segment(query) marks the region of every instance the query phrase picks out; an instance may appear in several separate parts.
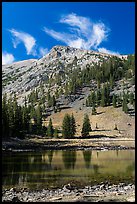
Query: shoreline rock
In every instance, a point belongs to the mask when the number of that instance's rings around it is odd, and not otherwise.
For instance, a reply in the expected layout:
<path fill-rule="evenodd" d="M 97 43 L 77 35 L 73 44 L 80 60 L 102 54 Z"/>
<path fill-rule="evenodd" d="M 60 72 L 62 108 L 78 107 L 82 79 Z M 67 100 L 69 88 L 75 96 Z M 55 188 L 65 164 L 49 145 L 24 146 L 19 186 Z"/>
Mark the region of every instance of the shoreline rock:
<path fill-rule="evenodd" d="M 6 189 L 2 191 L 2 202 L 64 202 L 68 201 L 73 202 L 110 202 L 108 201 L 113 202 L 111 201 L 118 202 L 135 202 L 135 185 L 131 183 L 130 184 L 120 183 L 116 185 L 117 184 L 110 184 L 107 182 L 103 183 L 101 183 L 97 185 L 91 186 L 86 186 L 82 188 L 75 187 L 70 184 L 65 185 L 61 188 L 53 189 L 52 190 L 46 189 L 38 190 L 22 189 L 18 190 L 14 188 L 7 190 Z"/>

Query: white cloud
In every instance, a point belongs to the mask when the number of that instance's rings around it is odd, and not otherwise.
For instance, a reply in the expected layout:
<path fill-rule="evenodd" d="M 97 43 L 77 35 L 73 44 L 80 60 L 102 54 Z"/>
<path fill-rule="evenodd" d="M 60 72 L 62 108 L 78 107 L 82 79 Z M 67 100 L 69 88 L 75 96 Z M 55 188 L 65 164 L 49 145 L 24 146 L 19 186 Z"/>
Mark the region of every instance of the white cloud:
<path fill-rule="evenodd" d="M 105 25 L 102 23 L 96 23 L 98 24 L 94 24 L 93 27 L 93 34 L 91 40 L 91 44 L 92 42 L 91 46 L 94 46 L 95 48 L 99 47 L 97 46 L 100 45 L 102 41 L 106 40 L 107 38 L 108 29 L 106 29 Z"/>
<path fill-rule="evenodd" d="M 43 30 L 43 31 L 47 33 L 49 35 L 55 39 L 59 41 L 66 42 L 68 44 L 71 37 L 72 37 L 71 34 L 63 33 L 54 31 L 54 30 L 46 28 L 45 26 Z"/>
<path fill-rule="evenodd" d="M 15 61 L 15 59 L 13 55 L 9 53 L 5 52 L 2 52 L 2 65 L 5 65 L 10 64 Z"/>
<path fill-rule="evenodd" d="M 80 16 L 78 16 L 74 13 L 67 15 L 61 18 L 59 22 L 61 23 L 65 23 L 71 26 L 72 27 L 76 27 L 72 29 L 76 30 L 80 35 L 82 33 L 86 35 L 88 31 L 88 30 L 92 25 L 92 24 L 89 18 L 84 17 Z"/>
<path fill-rule="evenodd" d="M 62 23 L 69 25 L 69 33 L 66 33 L 58 32 L 52 29 L 49 29 L 45 27 L 44 28 L 43 30 L 49 35 L 55 39 L 59 41 L 61 41 L 70 46 L 73 47 L 85 49 L 89 49 L 93 48 L 97 49 L 98 46 L 105 40 L 107 40 L 108 32 L 109 34 L 110 29 L 106 27 L 104 23 L 100 22 L 96 23 L 92 22 L 91 19 L 85 17 L 79 16 L 73 13 L 65 16 L 62 16 L 59 22 Z"/>
<path fill-rule="evenodd" d="M 109 54 L 114 55 L 120 55 L 120 53 L 118 52 L 112 51 L 107 49 L 103 47 L 102 48 L 98 48 L 99 53 L 100 52 Z"/>
<path fill-rule="evenodd" d="M 18 44 L 22 42 L 24 45 L 26 49 L 27 53 L 27 55 L 32 55 L 36 56 L 36 48 L 35 50 L 36 41 L 34 37 L 27 33 L 20 31 L 14 30 L 16 29 L 13 29 L 9 30 L 11 33 L 13 37 L 12 41 L 13 43 L 14 48 L 16 48 Z"/>
<path fill-rule="evenodd" d="M 48 53 L 48 49 L 46 48 L 40 47 L 39 50 L 39 57 L 43 57 L 44 56 Z"/>

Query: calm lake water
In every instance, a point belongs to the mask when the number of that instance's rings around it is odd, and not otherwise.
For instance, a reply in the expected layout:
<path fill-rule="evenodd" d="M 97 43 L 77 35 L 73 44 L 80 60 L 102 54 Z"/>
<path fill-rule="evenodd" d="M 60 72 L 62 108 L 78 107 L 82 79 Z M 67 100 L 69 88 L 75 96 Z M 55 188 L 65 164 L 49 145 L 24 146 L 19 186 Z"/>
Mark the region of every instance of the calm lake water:
<path fill-rule="evenodd" d="M 129 183 L 134 182 L 135 178 L 135 150 L 116 150 L 102 151 L 80 150 L 74 151 L 66 150 L 55 150 L 49 151 L 37 152 L 21 152 L 3 153 L 2 158 L 2 183 L 3 189 L 7 188 L 16 187 L 26 187 L 32 189 L 36 189 L 60 187 L 65 184 L 72 183 L 78 186 L 90 185 L 106 181 L 113 182 L 111 183 L 125 182 Z"/>

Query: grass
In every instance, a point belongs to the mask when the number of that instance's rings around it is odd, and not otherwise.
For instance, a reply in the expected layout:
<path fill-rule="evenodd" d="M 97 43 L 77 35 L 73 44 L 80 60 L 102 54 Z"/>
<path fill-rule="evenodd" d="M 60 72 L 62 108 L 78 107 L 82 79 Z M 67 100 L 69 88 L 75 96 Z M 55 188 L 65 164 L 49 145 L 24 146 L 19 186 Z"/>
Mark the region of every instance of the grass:
<path fill-rule="evenodd" d="M 85 106 L 82 110 L 74 109 L 76 108 L 65 109 L 58 113 L 55 113 L 48 117 L 47 120 L 48 122 L 51 117 L 53 124 L 53 126 L 59 128 L 57 129 L 61 129 L 63 119 L 65 114 L 67 113 L 71 115 L 73 112 L 74 117 L 75 117 L 77 129 L 76 130 L 76 136 L 80 136 L 83 122 L 84 115 L 86 112 L 88 113 L 91 124 L 91 129 L 92 127 L 93 133 L 91 130 L 91 135 L 97 135 L 97 134 L 110 136 L 117 135 L 115 136 L 119 137 L 123 136 L 119 134 L 119 130 L 125 131 L 124 132 L 124 136 L 134 138 L 135 136 L 135 118 L 133 118 L 123 112 L 121 107 L 119 108 L 114 108 L 111 106 L 108 107 L 98 107 L 97 110 L 98 115 L 92 115 L 91 111 L 92 110 L 86 107 Z M 118 129 L 118 131 L 114 130 L 115 124 L 117 125 Z M 131 126 L 130 127 L 126 124 L 131 122 Z M 96 132 L 96 124 L 97 122 L 98 129 Z"/>

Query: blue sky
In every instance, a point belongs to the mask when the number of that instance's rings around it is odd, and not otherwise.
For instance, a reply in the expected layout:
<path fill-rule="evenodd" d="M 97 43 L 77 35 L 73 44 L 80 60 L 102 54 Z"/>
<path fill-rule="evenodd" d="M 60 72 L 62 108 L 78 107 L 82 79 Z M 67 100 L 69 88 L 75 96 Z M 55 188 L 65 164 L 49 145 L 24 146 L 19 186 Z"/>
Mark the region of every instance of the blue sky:
<path fill-rule="evenodd" d="M 48 53 L 53 46 L 58 45 L 66 45 L 78 48 L 98 51 L 115 54 L 133 54 L 135 51 L 135 2 L 3 2 L 2 5 L 2 64 L 9 64 L 15 61 L 25 60 L 26 59 L 39 58 Z"/>

